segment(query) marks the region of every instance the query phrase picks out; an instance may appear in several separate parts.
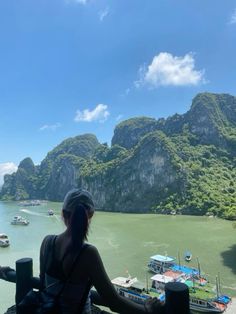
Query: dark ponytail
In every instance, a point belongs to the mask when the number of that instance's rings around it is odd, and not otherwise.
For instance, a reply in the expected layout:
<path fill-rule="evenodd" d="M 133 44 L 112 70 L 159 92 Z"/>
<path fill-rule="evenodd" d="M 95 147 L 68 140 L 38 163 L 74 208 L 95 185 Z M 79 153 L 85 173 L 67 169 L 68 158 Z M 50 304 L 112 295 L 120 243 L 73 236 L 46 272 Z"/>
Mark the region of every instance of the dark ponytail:
<path fill-rule="evenodd" d="M 80 249 L 85 239 L 87 241 L 87 237 L 89 225 L 87 209 L 84 205 L 79 203 L 74 209 L 72 212 L 69 212 L 63 211 L 63 216 L 66 222 L 67 226 L 71 239 L 71 248 L 74 252 Z"/>

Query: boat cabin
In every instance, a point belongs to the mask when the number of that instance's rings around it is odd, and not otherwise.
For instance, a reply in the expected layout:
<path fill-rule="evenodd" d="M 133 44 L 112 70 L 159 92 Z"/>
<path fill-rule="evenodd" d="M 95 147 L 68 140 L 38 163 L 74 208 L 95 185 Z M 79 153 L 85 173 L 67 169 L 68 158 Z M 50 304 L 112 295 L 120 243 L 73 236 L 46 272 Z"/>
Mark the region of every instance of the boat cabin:
<path fill-rule="evenodd" d="M 172 277 L 164 275 L 165 274 L 157 274 L 151 277 L 152 283 L 152 288 L 159 290 L 164 290 L 165 286 L 165 284 L 169 282 L 173 282 L 175 280 Z"/>
<path fill-rule="evenodd" d="M 3 233 L 1 233 L 0 236 L 0 247 L 6 247 L 10 245 L 9 239 L 7 235 Z"/>
<path fill-rule="evenodd" d="M 173 257 L 161 255 L 155 255 L 150 257 L 150 260 L 148 264 L 148 268 L 153 272 L 158 273 L 163 273 L 168 270 L 172 268 L 175 265 L 174 260 L 175 262 L 175 258 Z"/>

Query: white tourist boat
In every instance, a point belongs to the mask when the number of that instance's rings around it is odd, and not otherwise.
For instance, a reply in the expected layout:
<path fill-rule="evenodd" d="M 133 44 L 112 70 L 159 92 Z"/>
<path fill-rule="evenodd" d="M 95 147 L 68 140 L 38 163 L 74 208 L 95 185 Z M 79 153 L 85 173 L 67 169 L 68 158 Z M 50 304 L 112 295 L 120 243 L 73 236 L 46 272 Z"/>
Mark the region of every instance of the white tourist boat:
<path fill-rule="evenodd" d="M 29 223 L 29 221 L 21 216 L 14 216 L 11 222 L 12 225 L 28 225 Z"/>
<path fill-rule="evenodd" d="M 174 262 L 176 258 L 165 255 L 155 255 L 150 257 L 150 260 L 148 264 L 148 269 L 153 272 L 156 273 L 163 273 L 168 270 L 172 268 L 175 264 Z"/>
<path fill-rule="evenodd" d="M 10 243 L 9 239 L 7 235 L 3 233 L 1 233 L 0 236 L 0 247 L 7 247 L 11 244 Z"/>
<path fill-rule="evenodd" d="M 152 298 L 152 297 L 156 297 L 160 299 L 160 295 L 156 292 L 147 291 L 147 290 L 143 284 L 135 278 L 131 278 L 130 276 L 128 277 L 118 277 L 110 281 L 113 283 L 113 284 L 117 292 L 122 296 L 135 302 L 140 304 L 144 304 L 146 300 Z"/>

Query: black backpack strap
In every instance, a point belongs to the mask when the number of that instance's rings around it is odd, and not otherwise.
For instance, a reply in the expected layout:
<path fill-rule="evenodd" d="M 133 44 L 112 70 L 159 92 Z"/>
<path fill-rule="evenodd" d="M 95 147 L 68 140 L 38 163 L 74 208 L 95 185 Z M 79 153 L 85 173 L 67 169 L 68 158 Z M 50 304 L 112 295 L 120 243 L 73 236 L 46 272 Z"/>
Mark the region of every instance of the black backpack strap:
<path fill-rule="evenodd" d="M 55 243 L 57 236 L 55 235 L 51 235 L 47 237 L 46 240 L 44 251 L 44 266 L 45 272 L 46 272 L 51 264 L 54 260 L 54 254 Z"/>
<path fill-rule="evenodd" d="M 87 301 L 88 295 L 92 286 L 92 283 L 90 279 L 88 281 L 82 297 L 80 302 L 79 307 L 77 311 L 77 314 L 81 314 L 83 312 L 86 301 Z M 87 244 L 84 244 L 80 251 L 80 252 L 74 262 L 73 267 L 74 265 L 73 269 L 74 268 L 78 260 L 78 258 L 81 252 L 83 251 L 91 245 Z M 72 271 L 71 274 L 73 271 L 72 269 Z"/>
<path fill-rule="evenodd" d="M 85 249 L 90 245 L 87 244 L 83 244 L 83 245 L 76 256 L 70 269 L 70 271 L 65 281 L 64 282 L 62 287 L 58 294 L 59 295 L 61 295 L 70 279 L 71 278 L 76 265 L 81 254 L 84 250 Z"/>
<path fill-rule="evenodd" d="M 71 277 L 75 267 L 82 252 L 88 247 L 89 247 L 89 244 L 83 244 L 75 258 L 70 269 L 70 272 L 69 272 L 65 282 L 67 283 L 67 281 L 68 283 Z"/>
<path fill-rule="evenodd" d="M 88 297 L 88 295 L 92 286 L 92 283 L 90 279 L 89 279 L 85 290 L 82 297 L 78 310 L 77 314 L 81 314 L 83 312 L 86 301 Z"/>
<path fill-rule="evenodd" d="M 74 270 L 81 254 L 85 249 L 89 247 L 89 244 L 83 244 L 80 250 L 74 260 L 69 273 L 66 280 L 63 285 L 61 290 L 60 291 L 57 296 L 60 296 L 63 292 L 66 287 L 66 285 L 69 281 L 72 276 Z M 92 286 L 92 283 L 90 279 L 88 281 L 82 297 L 81 300 L 77 313 L 80 314 L 82 313 L 88 296 L 90 290 Z"/>

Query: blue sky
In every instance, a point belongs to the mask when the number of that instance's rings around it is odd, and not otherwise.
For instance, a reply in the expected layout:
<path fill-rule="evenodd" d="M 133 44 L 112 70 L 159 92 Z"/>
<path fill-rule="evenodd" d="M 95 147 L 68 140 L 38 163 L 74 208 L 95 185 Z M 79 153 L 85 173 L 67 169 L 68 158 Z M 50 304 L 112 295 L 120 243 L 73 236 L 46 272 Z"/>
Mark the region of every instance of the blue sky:
<path fill-rule="evenodd" d="M 203 91 L 228 93 L 236 95 L 236 1 L 204 0 L 72 0 L 9 0 L 0 2 L 0 148 L 0 184 L 2 175 L 14 171 L 23 158 L 30 156 L 35 164 L 39 164 L 49 151 L 66 138 L 90 132 L 96 134 L 100 142 L 110 143 L 115 125 L 121 121 L 136 116 L 167 117 L 177 112 L 182 114 L 190 108 L 192 98 L 198 93 Z"/>

